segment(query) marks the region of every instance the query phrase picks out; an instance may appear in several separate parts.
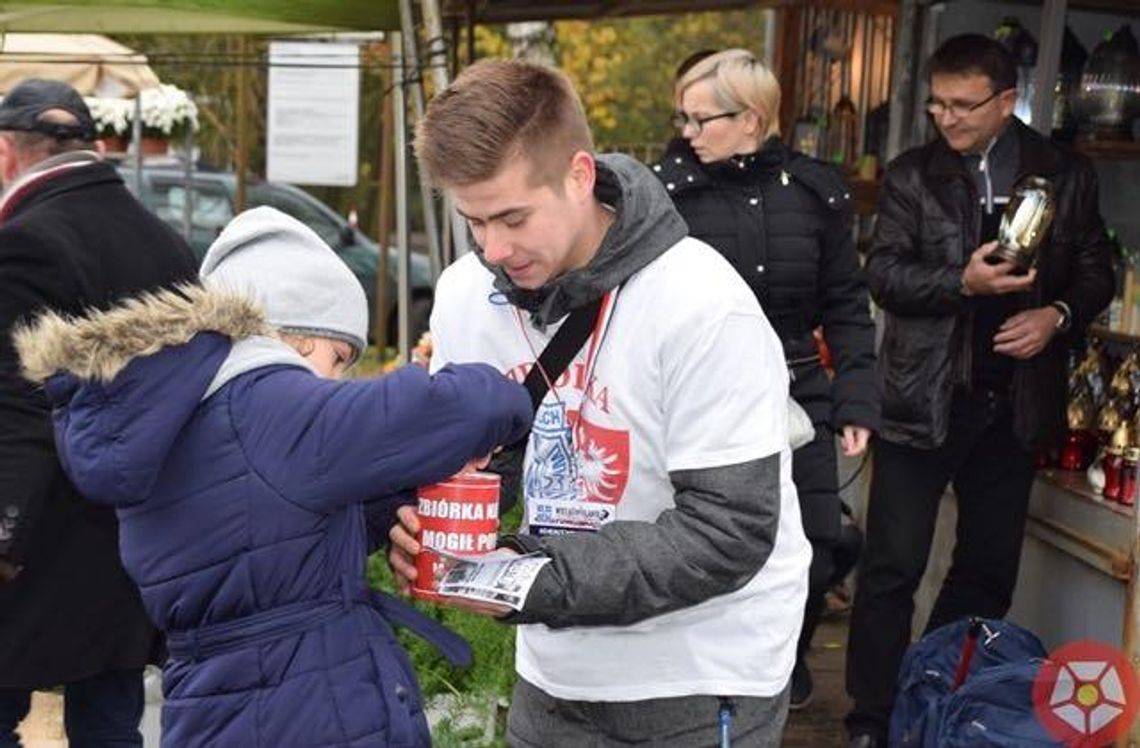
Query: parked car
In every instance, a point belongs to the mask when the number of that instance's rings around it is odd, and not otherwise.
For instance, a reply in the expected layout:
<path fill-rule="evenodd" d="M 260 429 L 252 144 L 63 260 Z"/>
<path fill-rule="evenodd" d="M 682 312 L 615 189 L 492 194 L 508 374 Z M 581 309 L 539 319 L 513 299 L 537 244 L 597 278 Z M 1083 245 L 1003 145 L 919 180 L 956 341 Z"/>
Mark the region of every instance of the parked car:
<path fill-rule="evenodd" d="M 332 247 L 361 282 L 373 314 L 379 247 L 344 218 L 309 193 L 287 184 L 261 181 L 247 183 L 247 202 L 249 207 L 268 205 L 292 216 L 308 226 Z M 234 217 L 236 178 L 232 172 L 195 171 L 191 178 L 192 198 L 189 243 L 200 261 L 222 228 Z M 183 234 L 186 182 L 183 169 L 173 166 L 144 166 L 140 201 L 178 231 Z M 412 291 L 410 306 L 412 344 L 427 328 L 433 297 L 429 260 L 423 254 L 411 252 L 409 262 L 409 280 Z M 397 250 L 388 247 L 388 308 L 387 319 L 388 340 L 393 344 L 396 339 L 396 288 Z M 124 167 L 119 168 L 129 187 L 134 188 L 134 170 Z"/>

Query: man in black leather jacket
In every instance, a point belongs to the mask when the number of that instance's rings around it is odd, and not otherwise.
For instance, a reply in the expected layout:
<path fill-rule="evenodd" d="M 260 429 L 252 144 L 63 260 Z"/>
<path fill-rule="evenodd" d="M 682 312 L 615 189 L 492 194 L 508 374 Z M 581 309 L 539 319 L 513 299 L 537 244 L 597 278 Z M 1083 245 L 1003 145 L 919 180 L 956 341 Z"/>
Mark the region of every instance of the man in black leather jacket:
<path fill-rule="evenodd" d="M 884 311 L 885 327 L 878 367 L 883 392 L 881 429 L 875 450 L 865 549 L 851 623 L 846 687 L 856 703 L 846 722 L 854 746 L 884 746 L 897 670 L 910 639 L 913 596 L 925 569 L 941 496 L 951 480 L 957 497 L 958 519 L 954 559 L 930 617 L 927 631 L 967 615 L 1002 617 L 1009 607 L 1016 579 L 1036 449 L 1055 443 L 1064 428 L 1067 346 L 1111 300 L 1114 288 L 1108 243 L 1098 211 L 1096 174 L 1086 159 L 1058 148 L 1011 116 L 1017 96 L 1015 62 L 999 43 L 977 34 L 948 39 L 929 60 L 931 96 L 927 107 L 942 137 L 897 158 L 887 170 L 880 195 L 878 223 L 866 266 L 871 295 Z M 1056 215 L 1031 271 L 1021 274 L 1008 262 L 991 264 L 1000 217 L 1016 182 L 1029 174 L 1050 180 L 1057 197 Z"/>

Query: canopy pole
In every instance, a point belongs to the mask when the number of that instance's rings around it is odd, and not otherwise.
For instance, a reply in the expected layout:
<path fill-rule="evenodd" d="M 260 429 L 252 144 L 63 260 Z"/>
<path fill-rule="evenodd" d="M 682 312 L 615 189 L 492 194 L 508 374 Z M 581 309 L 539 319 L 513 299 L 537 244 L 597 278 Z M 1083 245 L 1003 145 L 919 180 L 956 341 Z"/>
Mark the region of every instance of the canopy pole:
<path fill-rule="evenodd" d="M 428 48 L 426 58 L 431 70 L 433 86 L 437 94 L 448 87 L 447 47 L 437 0 L 421 0 L 421 6 L 428 38 Z M 467 229 L 466 224 L 457 211 L 452 197 L 444 192 L 444 213 L 450 221 L 453 252 L 447 257 L 443 257 L 441 265 L 469 251 L 467 244 Z"/>
<path fill-rule="evenodd" d="M 134 115 L 132 126 L 132 138 L 134 149 L 133 159 L 134 163 L 134 178 L 135 194 L 138 199 L 142 201 L 143 178 L 142 174 L 143 164 L 142 135 L 142 119 L 141 90 L 135 96 Z"/>
<path fill-rule="evenodd" d="M 377 219 L 377 236 L 379 251 L 376 279 L 374 321 L 373 335 L 377 346 L 382 352 L 390 343 L 388 317 L 391 304 L 389 290 L 389 249 L 393 225 L 393 167 L 395 126 L 394 121 L 394 83 L 396 76 L 392 66 L 393 62 L 392 43 L 386 40 L 382 45 L 381 57 L 385 70 L 382 83 L 384 91 L 381 101 L 381 116 L 379 186 L 379 209 Z"/>
<path fill-rule="evenodd" d="M 398 261 L 397 270 L 398 319 L 397 335 L 399 356 L 404 363 L 410 360 L 410 339 L 409 256 L 407 154 L 407 134 L 405 86 L 407 81 L 405 62 L 405 53 L 402 33 L 393 33 L 392 46 L 395 77 L 393 89 L 395 137 L 395 171 L 397 242 Z"/>
<path fill-rule="evenodd" d="M 418 55 L 412 6 L 410 0 L 400 0 L 399 6 L 402 26 L 401 40 L 404 58 L 414 65 L 415 75 L 413 79 L 404 78 L 411 86 L 411 95 L 415 120 L 419 121 L 424 115 L 426 106 L 423 85 L 423 66 Z M 424 221 L 428 244 L 430 265 L 433 283 L 438 277 L 442 267 L 441 244 L 435 203 L 431 187 L 426 176 L 421 170 L 417 169 L 418 178 L 423 206 Z"/>
<path fill-rule="evenodd" d="M 195 140 L 192 125 L 188 125 L 183 140 L 183 182 L 184 186 L 183 201 L 183 234 L 188 244 L 191 240 L 192 230 L 194 192 L 193 185 L 193 152 Z"/>

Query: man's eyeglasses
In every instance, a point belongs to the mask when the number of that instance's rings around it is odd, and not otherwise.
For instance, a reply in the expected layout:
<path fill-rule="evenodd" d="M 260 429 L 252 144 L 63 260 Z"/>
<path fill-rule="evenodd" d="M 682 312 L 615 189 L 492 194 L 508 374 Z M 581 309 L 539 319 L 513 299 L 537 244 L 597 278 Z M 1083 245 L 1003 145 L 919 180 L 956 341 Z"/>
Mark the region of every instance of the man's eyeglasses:
<path fill-rule="evenodd" d="M 1004 91 L 994 91 L 991 95 L 980 101 L 973 104 L 954 102 L 947 103 L 930 97 L 926 102 L 926 110 L 931 116 L 938 117 L 944 114 L 948 113 L 955 117 L 962 117 L 979 109 L 998 97 Z"/>
<path fill-rule="evenodd" d="M 692 126 L 698 135 L 702 130 L 704 125 L 709 122 L 726 118 L 734 117 L 740 114 L 740 110 L 701 117 L 691 117 L 683 112 L 674 112 L 671 121 L 674 127 L 683 131 L 687 126 Z"/>

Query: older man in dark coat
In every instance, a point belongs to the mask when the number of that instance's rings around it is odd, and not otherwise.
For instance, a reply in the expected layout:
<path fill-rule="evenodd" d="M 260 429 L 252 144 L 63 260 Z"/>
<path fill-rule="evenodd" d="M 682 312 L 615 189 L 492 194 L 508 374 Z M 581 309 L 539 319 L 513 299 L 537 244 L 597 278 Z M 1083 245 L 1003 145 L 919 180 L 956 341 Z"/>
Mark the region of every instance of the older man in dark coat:
<path fill-rule="evenodd" d="M 114 512 L 84 502 L 63 474 L 54 448 L 48 403 L 42 392 L 22 378 L 10 336 L 11 329 L 45 307 L 76 315 L 90 308 L 102 308 L 122 297 L 196 278 L 193 258 L 185 242 L 130 195 L 113 166 L 102 161 L 96 148 L 93 120 L 82 98 L 68 85 L 54 81 L 31 78 L 11 90 L 0 104 L 0 179 L 5 189 L 0 199 L 0 747 L 19 745 L 14 729 L 28 712 L 32 689 L 65 685 L 65 723 L 72 744 L 126 746 L 143 744 L 137 728 L 142 710 L 142 670 L 157 644 L 156 634 L 145 615 L 136 589 L 120 565 Z"/>

